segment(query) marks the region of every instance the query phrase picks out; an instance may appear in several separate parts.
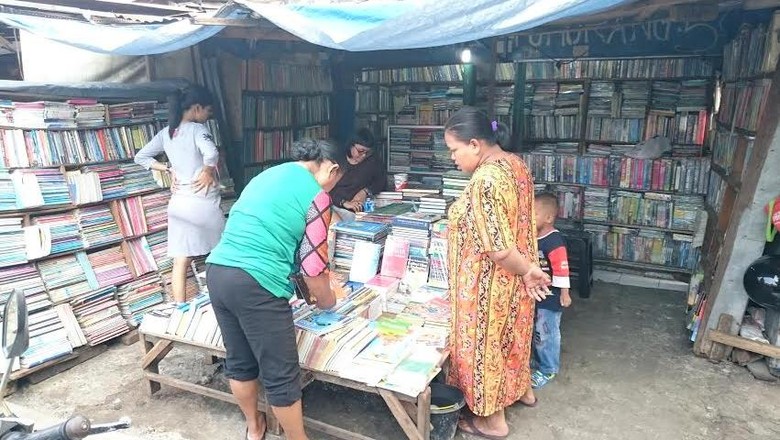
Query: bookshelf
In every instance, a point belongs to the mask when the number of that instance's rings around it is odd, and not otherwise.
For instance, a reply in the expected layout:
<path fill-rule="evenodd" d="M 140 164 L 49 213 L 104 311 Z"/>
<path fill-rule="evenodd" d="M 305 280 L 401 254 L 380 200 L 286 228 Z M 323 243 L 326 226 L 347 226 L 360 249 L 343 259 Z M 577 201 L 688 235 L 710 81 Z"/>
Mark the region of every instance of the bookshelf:
<path fill-rule="evenodd" d="M 716 270 L 737 199 L 742 196 L 742 182 L 751 168 L 751 161 L 758 128 L 766 109 L 769 91 L 772 84 L 770 77 L 774 72 L 780 52 L 780 44 L 775 37 L 780 16 L 776 12 L 771 24 L 744 25 L 734 39 L 724 46 L 720 104 L 715 118 L 716 122 L 711 139 L 712 153 L 706 200 L 706 209 L 710 217 L 702 250 L 705 257 L 697 271 L 700 281 L 688 294 L 689 329 L 692 333 L 691 340 L 696 340 L 699 327 L 708 307 L 708 292 L 711 288 L 712 277 Z"/>
<path fill-rule="evenodd" d="M 388 142 L 387 169 L 389 173 L 404 173 L 412 175 L 435 176 L 443 176 L 447 171 L 456 170 L 455 166 L 451 159 L 449 150 L 444 142 L 444 126 L 408 125 L 389 125 L 387 133 Z"/>
<path fill-rule="evenodd" d="M 158 173 L 154 174 L 131 162 L 134 156 L 164 125 L 165 105 L 150 101 L 106 105 L 81 100 L 65 102 L 42 101 L 33 103 L 2 101 L 0 113 L 0 215 L 0 305 L 5 301 L 10 290 L 18 288 L 25 292 L 30 312 L 30 346 L 12 376 L 14 380 L 45 367 L 71 359 L 77 351 L 101 344 L 128 332 L 139 323 L 144 313 L 164 300 L 173 261 L 166 257 L 168 182 Z M 227 201 L 233 193 L 232 182 L 220 160 L 220 184 Z M 220 145 L 219 129 L 213 120 L 208 125 Z"/>
<path fill-rule="evenodd" d="M 450 115 L 463 106 L 463 73 L 461 65 L 440 65 L 378 70 L 372 69 L 363 70 L 355 76 L 355 127 L 368 127 L 384 146 L 388 145 L 388 128 L 392 125 L 442 126 Z"/>
<path fill-rule="evenodd" d="M 293 142 L 302 138 L 329 138 L 331 133 L 331 105 L 333 85 L 330 68 L 323 64 L 283 62 L 273 63 L 257 60 L 248 60 L 242 86 L 242 124 L 244 143 L 242 163 L 245 184 L 264 169 L 289 160 Z"/>
<path fill-rule="evenodd" d="M 588 231 L 593 237 L 594 260 L 599 264 L 632 269 L 644 272 L 667 272 L 688 276 L 696 269 L 701 254 L 699 213 L 705 210 L 705 200 L 709 187 L 711 161 L 705 156 L 710 127 L 716 58 L 679 56 L 612 59 L 578 59 L 554 61 L 532 57 L 516 64 L 502 64 L 495 74 L 510 77 L 511 68 L 522 69 L 519 78 L 525 78 L 520 101 L 514 111 L 522 113 L 522 155 L 540 187 L 559 194 L 561 228 Z M 670 140 L 671 150 L 658 159 L 635 159 L 623 155 L 638 143 L 662 135 Z"/>

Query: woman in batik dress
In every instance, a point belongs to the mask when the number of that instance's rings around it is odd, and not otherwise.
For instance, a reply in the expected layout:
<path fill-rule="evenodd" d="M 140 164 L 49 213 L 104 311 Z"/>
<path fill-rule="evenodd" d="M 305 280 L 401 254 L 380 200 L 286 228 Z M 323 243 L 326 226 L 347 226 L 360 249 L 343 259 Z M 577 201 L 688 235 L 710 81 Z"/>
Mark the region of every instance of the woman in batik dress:
<path fill-rule="evenodd" d="M 527 167 L 518 156 L 501 150 L 508 137 L 506 127 L 490 120 L 484 112 L 467 106 L 454 114 L 445 126 L 445 141 L 458 168 L 473 175 L 462 195 L 450 208 L 448 250 L 452 310 L 450 383 L 462 390 L 471 413 L 460 422 L 460 429 L 468 433 L 487 438 L 504 438 L 509 430 L 503 410 L 518 401 L 528 406 L 535 406 L 536 399 L 531 388 L 530 359 L 535 301 L 543 299 L 548 293 L 549 278 L 538 265 L 532 179 Z"/>

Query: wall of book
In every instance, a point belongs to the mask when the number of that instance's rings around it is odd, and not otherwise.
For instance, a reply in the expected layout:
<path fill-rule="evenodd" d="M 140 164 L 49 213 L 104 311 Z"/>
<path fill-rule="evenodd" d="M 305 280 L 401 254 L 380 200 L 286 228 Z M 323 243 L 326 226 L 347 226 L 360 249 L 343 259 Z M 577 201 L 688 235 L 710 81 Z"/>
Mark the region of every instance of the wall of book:
<path fill-rule="evenodd" d="M 510 131 L 513 131 L 513 116 L 515 96 L 515 64 L 511 63 L 496 63 L 494 71 L 487 72 L 493 73 L 493 77 L 484 77 L 485 72 L 481 70 L 478 71 L 478 83 L 476 93 L 476 105 L 486 111 L 487 114 L 495 120 L 506 124 Z"/>
<path fill-rule="evenodd" d="M 443 125 L 452 113 L 463 106 L 463 74 L 461 65 L 442 65 L 379 70 L 366 69 L 356 75 L 355 114 L 355 127 L 369 127 L 377 139 L 381 140 L 383 145 L 387 145 L 388 135 L 388 127 L 395 124 L 432 126 Z"/>
<path fill-rule="evenodd" d="M 524 100 L 519 110 L 523 113 L 522 141 L 523 157 L 532 170 L 536 183 L 559 195 L 561 227 L 588 231 L 593 235 L 594 259 L 599 263 L 622 266 L 646 272 L 671 272 L 689 275 L 697 266 L 700 256 L 700 212 L 704 209 L 710 174 L 710 159 L 705 156 L 711 117 L 714 76 L 719 61 L 717 57 L 641 58 L 549 61 L 540 58 L 514 64 L 516 68 L 525 69 Z M 638 158 L 645 142 L 659 137 L 667 138 L 669 146 L 653 159 Z"/>
<path fill-rule="evenodd" d="M 172 261 L 166 257 L 168 187 L 170 183 L 161 173 L 152 173 L 131 162 L 135 152 L 146 144 L 163 125 L 167 115 L 167 106 L 150 101 L 108 105 L 84 99 L 64 102 L 21 102 L 3 101 L 0 105 L 0 279 L 0 306 L 6 301 L 10 290 L 18 288 L 24 290 L 30 313 L 30 347 L 23 355 L 11 378 L 18 379 L 31 372 L 70 358 L 81 347 L 98 345 L 125 333 L 137 325 L 146 311 L 164 301 L 172 270 Z M 221 163 L 220 179 L 226 203 L 230 203 L 232 181 Z M 220 139 L 217 125 L 212 120 L 208 123 L 216 139 Z M 187 288 L 193 296 L 198 291 L 193 279 Z"/>
<path fill-rule="evenodd" d="M 712 138 L 712 162 L 708 180 L 706 207 L 710 217 L 703 249 L 706 256 L 696 274 L 697 283 L 690 290 L 688 299 L 691 339 L 696 340 L 699 327 L 707 305 L 707 294 L 711 278 L 703 275 L 715 273 L 726 232 L 729 226 L 734 205 L 741 192 L 743 179 L 749 170 L 758 128 L 766 109 L 769 90 L 772 85 L 771 76 L 775 70 L 780 52 L 780 45 L 776 37 L 780 24 L 780 14 L 776 13 L 770 23 L 743 26 L 735 39 L 727 43 L 723 50 L 721 97 Z"/>
<path fill-rule="evenodd" d="M 246 63 L 246 70 L 242 87 L 242 122 L 244 141 L 242 162 L 245 184 L 265 168 L 284 161 L 290 157 L 293 142 L 302 138 L 328 138 L 331 134 L 331 104 L 333 85 L 330 67 L 322 63 L 269 62 L 258 60 L 251 60 Z"/>

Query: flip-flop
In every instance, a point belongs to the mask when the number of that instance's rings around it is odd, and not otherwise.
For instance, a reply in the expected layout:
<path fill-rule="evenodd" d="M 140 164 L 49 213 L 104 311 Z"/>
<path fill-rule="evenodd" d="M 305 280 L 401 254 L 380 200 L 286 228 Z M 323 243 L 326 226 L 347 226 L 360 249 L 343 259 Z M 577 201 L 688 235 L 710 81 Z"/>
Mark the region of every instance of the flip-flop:
<path fill-rule="evenodd" d="M 245 440 L 249 440 L 248 433 L 249 431 L 247 426 L 245 436 Z M 263 433 L 263 435 L 260 440 L 265 440 L 266 438 L 267 431 Z"/>
<path fill-rule="evenodd" d="M 502 440 L 506 439 L 509 435 L 503 436 L 492 435 L 484 433 L 475 425 L 474 421 L 474 417 L 464 417 L 463 419 L 467 425 L 469 429 L 468 431 L 462 429 L 466 434 L 491 440 Z"/>
<path fill-rule="evenodd" d="M 536 407 L 539 401 L 539 397 L 535 397 L 535 399 L 533 403 L 529 404 L 524 402 L 520 399 L 517 401 L 524 406 L 531 408 L 532 408 Z"/>

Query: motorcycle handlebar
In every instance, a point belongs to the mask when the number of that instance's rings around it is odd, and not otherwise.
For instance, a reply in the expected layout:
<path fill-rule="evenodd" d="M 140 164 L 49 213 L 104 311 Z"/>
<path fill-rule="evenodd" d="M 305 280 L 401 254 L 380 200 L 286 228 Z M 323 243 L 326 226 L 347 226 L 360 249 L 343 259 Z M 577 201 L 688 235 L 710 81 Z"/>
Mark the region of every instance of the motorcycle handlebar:
<path fill-rule="evenodd" d="M 12 432 L 3 437 L 2 440 L 79 440 L 84 438 L 90 434 L 90 421 L 82 416 L 75 416 L 64 422 L 54 426 L 38 431 L 31 433 Z"/>
<path fill-rule="evenodd" d="M 89 420 L 81 416 L 75 416 L 65 422 L 45 429 L 31 433 L 17 432 L 11 432 L 1 437 L 0 440 L 80 440 L 91 435 L 100 434 L 129 428 L 131 424 L 131 420 L 125 416 L 117 422 L 111 423 L 92 425 Z"/>

